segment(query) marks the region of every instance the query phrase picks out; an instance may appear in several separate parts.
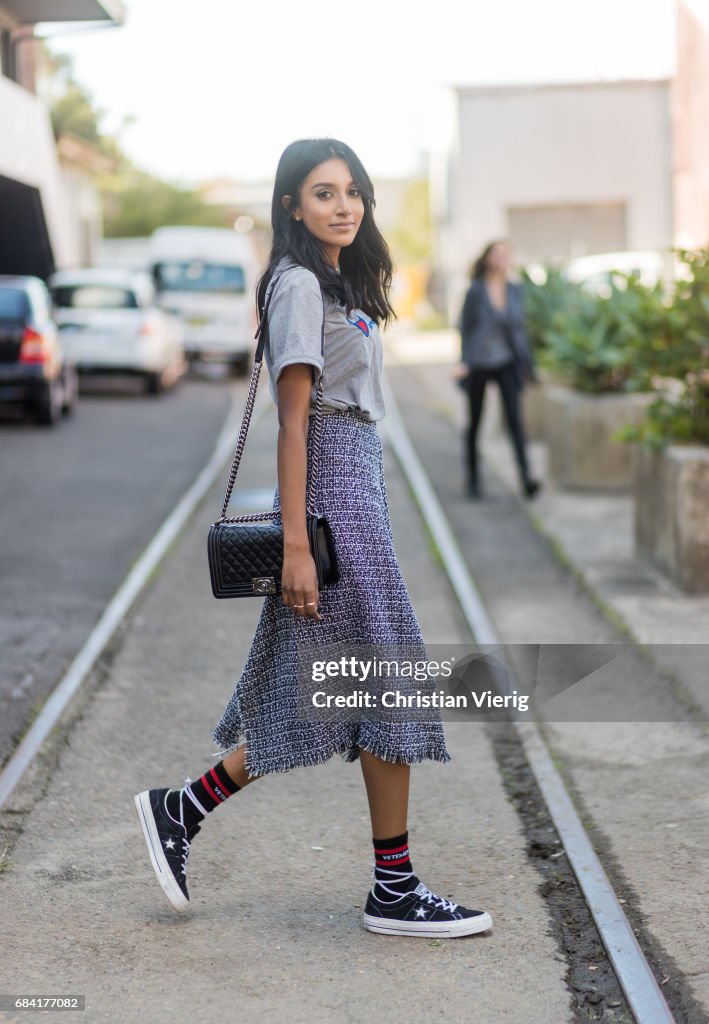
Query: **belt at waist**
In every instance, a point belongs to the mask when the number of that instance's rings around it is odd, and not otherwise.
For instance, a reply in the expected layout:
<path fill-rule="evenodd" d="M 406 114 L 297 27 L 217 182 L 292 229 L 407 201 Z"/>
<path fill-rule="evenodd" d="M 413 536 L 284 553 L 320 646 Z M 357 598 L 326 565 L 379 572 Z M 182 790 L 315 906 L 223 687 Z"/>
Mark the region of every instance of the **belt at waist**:
<path fill-rule="evenodd" d="M 327 406 L 323 404 L 320 411 L 325 415 L 338 415 L 353 416 L 366 422 L 374 422 L 368 415 L 357 408 L 353 407 L 348 407 L 344 409 L 331 406 Z M 313 407 L 309 411 L 309 416 L 314 416 L 316 411 Z"/>

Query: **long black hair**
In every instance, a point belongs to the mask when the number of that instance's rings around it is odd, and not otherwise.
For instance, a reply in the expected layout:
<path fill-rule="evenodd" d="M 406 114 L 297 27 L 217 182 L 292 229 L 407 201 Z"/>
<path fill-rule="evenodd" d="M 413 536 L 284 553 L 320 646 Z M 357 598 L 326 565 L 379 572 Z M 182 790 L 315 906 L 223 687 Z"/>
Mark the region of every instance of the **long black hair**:
<path fill-rule="evenodd" d="M 271 213 L 273 238 L 267 266 L 258 283 L 256 296 L 259 316 L 262 310 L 266 290 L 276 264 L 286 256 L 315 274 L 324 293 L 347 308 L 348 312 L 359 307 L 378 323 L 387 323 L 396 316 L 387 296 L 392 282 L 393 267 L 389 249 L 373 218 L 375 202 L 373 185 L 361 162 L 352 149 L 343 142 L 330 138 L 299 139 L 288 145 L 282 154 L 276 172 Z M 302 221 L 294 220 L 290 211 L 284 207 L 283 196 L 291 196 L 291 208 L 298 205 L 303 182 L 315 167 L 335 156 L 347 162 L 352 177 L 363 199 L 364 215 L 353 243 L 341 249 L 339 274 L 327 258 L 319 242 Z"/>

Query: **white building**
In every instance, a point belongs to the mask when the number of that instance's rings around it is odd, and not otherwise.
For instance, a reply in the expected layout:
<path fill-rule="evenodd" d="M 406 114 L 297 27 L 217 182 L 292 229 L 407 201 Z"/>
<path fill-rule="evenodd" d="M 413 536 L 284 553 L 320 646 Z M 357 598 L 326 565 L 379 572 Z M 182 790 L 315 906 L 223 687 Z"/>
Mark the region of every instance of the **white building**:
<path fill-rule="evenodd" d="M 677 4 L 677 71 L 672 79 L 455 88 L 455 133 L 447 159 L 432 168 L 437 267 L 449 283 L 448 314 L 455 319 L 471 262 L 489 241 L 503 236 L 512 239 L 519 264 L 538 262 L 560 264 L 573 257 L 624 250 L 668 251 L 672 245 L 700 246 L 709 244 L 709 48 L 707 31 L 682 3 Z"/>
<path fill-rule="evenodd" d="M 55 22 L 100 22 L 118 25 L 124 20 L 124 10 L 120 0 L 0 0 L 0 273 L 26 273 L 45 278 L 57 268 L 80 264 L 86 258 L 81 226 L 77 224 L 71 200 L 72 194 L 78 195 L 85 208 L 89 200 L 78 192 L 79 186 L 75 176 L 73 193 L 69 186 L 72 179 L 71 162 L 79 157 L 79 143 L 66 155 L 65 170 L 61 169 L 47 105 L 34 94 L 33 32 L 36 24 Z"/>

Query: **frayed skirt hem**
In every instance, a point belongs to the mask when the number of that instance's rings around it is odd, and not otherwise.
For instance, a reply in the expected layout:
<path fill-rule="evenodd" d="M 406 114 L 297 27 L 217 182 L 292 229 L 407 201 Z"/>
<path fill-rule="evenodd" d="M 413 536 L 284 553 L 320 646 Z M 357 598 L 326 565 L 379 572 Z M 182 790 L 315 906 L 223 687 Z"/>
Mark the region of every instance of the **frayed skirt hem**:
<path fill-rule="evenodd" d="M 239 749 L 243 746 L 247 747 L 244 764 L 249 779 L 269 774 L 283 773 L 301 767 L 307 767 L 325 763 L 337 754 L 347 763 L 352 763 L 360 759 L 360 750 L 364 750 L 388 763 L 417 764 L 427 760 L 433 760 L 443 764 L 453 759 L 443 743 L 434 743 L 416 752 L 409 752 L 405 756 L 393 755 L 388 745 L 369 741 L 360 743 L 348 741 L 344 744 L 336 745 L 329 749 L 299 755 L 283 756 L 266 760 L 253 757 L 247 739 L 222 748 L 216 756 L 223 758 Z"/>

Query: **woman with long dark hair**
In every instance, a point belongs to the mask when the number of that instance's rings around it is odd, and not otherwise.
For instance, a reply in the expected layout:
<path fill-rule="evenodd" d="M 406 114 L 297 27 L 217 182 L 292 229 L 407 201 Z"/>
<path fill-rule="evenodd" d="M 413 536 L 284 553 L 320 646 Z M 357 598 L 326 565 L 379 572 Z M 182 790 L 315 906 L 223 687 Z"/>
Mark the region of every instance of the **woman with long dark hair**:
<path fill-rule="evenodd" d="M 374 885 L 367 897 L 363 923 L 368 930 L 389 934 L 452 937 L 487 930 L 493 925 L 487 912 L 467 909 L 433 893 L 414 873 L 409 856 L 407 817 L 410 765 L 428 759 L 450 761 L 439 714 L 403 721 L 402 716 L 376 715 L 363 719 L 305 721 L 298 717 L 297 655 L 315 647 L 347 657 L 365 649 L 399 648 L 425 655 L 425 646 L 394 551 L 377 421 L 385 415 L 381 386 L 382 351 L 379 327 L 394 316 L 388 296 L 393 271 L 389 252 L 373 218 L 375 202 L 372 182 L 354 151 L 334 138 L 295 141 L 284 151 L 277 169 L 272 208 L 273 243 L 268 265 L 256 289 L 259 314 L 267 307 L 268 339 L 264 354 L 279 420 L 277 452 L 278 481 L 273 504 L 285 534 L 281 595 L 266 595 L 245 667 L 213 735 L 226 756 L 199 779 L 179 789 L 153 789 L 136 795 L 136 806 L 154 870 L 168 899 L 178 912 L 187 909 L 186 863 L 191 844 L 206 815 L 260 776 L 324 762 L 338 752 L 348 763 L 359 759 L 368 796 L 374 844 Z M 313 409 L 320 374 L 324 385 L 316 487 L 317 510 L 328 519 L 334 539 L 341 579 L 320 591 L 306 531 L 306 482 L 315 439 Z"/>
<path fill-rule="evenodd" d="M 524 313 L 521 286 L 510 280 L 511 246 L 505 239 L 489 242 L 474 264 L 459 323 L 462 341 L 460 383 L 468 395 L 469 417 L 465 435 L 466 494 L 476 499 L 483 494 L 477 447 L 477 436 L 483 410 L 486 385 L 491 380 L 496 381 L 500 391 L 505 417 L 512 442 L 524 497 L 533 498 L 541 484 L 530 475 L 520 400 L 522 389 L 530 381 L 536 381 L 533 359 L 524 325 Z"/>

